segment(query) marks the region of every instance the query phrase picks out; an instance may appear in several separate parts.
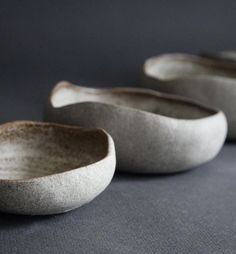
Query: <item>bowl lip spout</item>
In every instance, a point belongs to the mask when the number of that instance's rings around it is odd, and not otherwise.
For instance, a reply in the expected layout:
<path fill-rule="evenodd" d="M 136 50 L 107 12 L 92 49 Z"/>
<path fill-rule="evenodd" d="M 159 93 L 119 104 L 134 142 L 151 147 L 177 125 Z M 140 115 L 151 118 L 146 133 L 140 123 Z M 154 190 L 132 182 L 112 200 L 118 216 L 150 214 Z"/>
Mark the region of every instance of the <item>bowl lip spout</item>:
<path fill-rule="evenodd" d="M 69 174 L 77 170 L 79 170 L 84 169 L 89 170 L 90 167 L 98 166 L 108 159 L 110 157 L 114 157 L 115 160 L 115 150 L 114 143 L 112 138 L 104 129 L 100 128 L 87 128 L 70 125 L 56 123 L 48 122 L 33 121 L 25 120 L 17 120 L 19 121 L 8 122 L 0 125 L 0 135 L 5 131 L 9 130 L 10 129 L 26 128 L 34 127 L 35 128 L 47 128 L 62 129 L 75 132 L 92 133 L 90 132 L 97 133 L 103 134 L 103 135 L 106 139 L 106 152 L 103 158 L 90 164 L 80 167 L 76 168 L 72 168 L 62 172 L 50 174 L 48 175 L 43 175 L 41 176 L 23 179 L 1 179 L 0 177 L 0 184 L 3 183 L 26 183 L 38 181 L 42 180 L 61 176 L 61 177 Z"/>
<path fill-rule="evenodd" d="M 54 110 L 58 111 L 62 109 L 68 108 L 75 105 L 90 104 L 104 105 L 108 106 L 112 108 L 122 108 L 122 109 L 140 113 L 153 115 L 157 116 L 161 118 L 170 119 L 178 121 L 196 121 L 213 117 L 220 114 L 224 114 L 220 109 L 211 107 L 192 99 L 174 94 L 164 93 L 151 89 L 147 88 L 133 87 L 123 87 L 95 88 L 87 87 L 73 84 L 67 81 L 60 81 L 55 85 L 50 94 L 48 99 L 47 106 L 45 109 L 45 114 L 49 110 Z M 206 116 L 195 118 L 188 118 L 186 117 L 180 118 L 154 113 L 140 109 L 126 106 L 109 103 L 93 101 L 93 100 L 72 103 L 60 106 L 55 106 L 53 103 L 53 98 L 57 92 L 61 89 L 66 89 L 70 89 L 77 92 L 84 91 L 82 92 L 92 93 L 98 95 L 105 94 L 103 93 L 118 94 L 123 93 L 144 95 L 145 96 L 149 95 L 161 99 L 181 103 L 186 106 L 190 106 L 195 107 L 199 109 L 208 113 Z"/>
<path fill-rule="evenodd" d="M 236 70 L 236 61 L 223 58 L 220 54 L 212 54 L 203 52 L 197 55 L 193 54 L 183 53 L 166 53 L 150 57 L 145 60 L 143 66 L 143 74 L 147 76 L 148 77 L 153 78 L 159 80 L 163 82 L 167 82 L 171 80 L 167 79 L 161 79 L 156 75 L 151 74 L 149 70 L 150 67 L 154 62 L 156 66 L 158 64 L 162 61 L 180 61 L 187 62 L 200 65 L 204 67 L 205 68 L 209 68 L 217 70 L 225 71 L 229 73 L 235 72 Z M 196 78 L 198 77 L 196 75 L 192 77 L 190 76 L 186 76 L 174 78 L 174 80 L 178 80 Z M 223 76 L 219 75 L 219 77 L 227 79 L 235 79 L 236 77 L 236 76 L 230 76 L 225 75 Z M 204 77 L 210 76 L 207 74 L 203 74 L 200 76 L 206 76 Z"/>

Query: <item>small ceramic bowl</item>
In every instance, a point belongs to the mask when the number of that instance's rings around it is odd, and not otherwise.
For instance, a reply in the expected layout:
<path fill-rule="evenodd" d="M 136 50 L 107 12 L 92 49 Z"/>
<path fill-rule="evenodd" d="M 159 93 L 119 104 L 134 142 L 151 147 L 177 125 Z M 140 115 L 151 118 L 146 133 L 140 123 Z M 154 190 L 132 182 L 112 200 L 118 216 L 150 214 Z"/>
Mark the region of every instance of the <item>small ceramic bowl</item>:
<path fill-rule="evenodd" d="M 143 87 L 151 88 L 163 92 L 175 94 L 191 98 L 204 104 L 222 109 L 227 118 L 229 127 L 228 136 L 229 139 L 236 139 L 236 116 L 235 112 L 236 106 L 236 65 L 231 61 L 222 61 L 217 57 L 206 57 L 184 54 L 166 54 L 156 57 L 152 57 L 145 62 L 143 69 L 142 82 L 141 81 Z"/>
<path fill-rule="evenodd" d="M 113 138 L 116 146 L 117 156 L 117 166 L 119 170 L 128 172 L 139 173 L 170 173 L 190 169 L 210 160 L 218 153 L 224 142 L 227 129 L 226 120 L 224 114 L 220 111 L 208 108 L 188 100 L 174 96 L 166 95 L 147 89 L 130 88 L 96 89 L 76 86 L 66 82 L 61 82 L 54 88 L 50 97 L 48 105 L 45 111 L 45 120 L 50 121 L 75 125 L 86 127 L 98 127 L 103 128 L 109 132 Z"/>
<path fill-rule="evenodd" d="M 0 207 L 0 211 L 20 214 L 41 215 L 62 213 L 79 207 L 91 201 L 107 187 L 113 176 L 115 168 L 115 151 L 112 138 L 105 132 L 99 129 L 88 130 L 80 128 L 55 124 L 24 121 L 5 124 L 0 126 Z"/>

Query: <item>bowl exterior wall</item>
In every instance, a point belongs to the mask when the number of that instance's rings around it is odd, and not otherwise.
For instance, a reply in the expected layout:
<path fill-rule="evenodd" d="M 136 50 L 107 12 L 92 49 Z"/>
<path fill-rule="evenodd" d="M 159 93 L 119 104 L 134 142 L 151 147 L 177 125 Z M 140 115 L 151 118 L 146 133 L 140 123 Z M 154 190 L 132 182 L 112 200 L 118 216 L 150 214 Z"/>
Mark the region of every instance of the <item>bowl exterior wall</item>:
<path fill-rule="evenodd" d="M 49 107 L 46 111 L 44 120 L 87 127 L 97 127 L 105 129 L 113 138 L 116 146 L 117 158 L 117 166 L 118 170 L 135 173 L 172 173 L 190 169 L 208 161 L 215 157 L 221 148 L 224 142 L 227 130 L 227 125 L 225 117 L 222 112 L 206 118 L 191 120 L 182 120 L 165 117 L 154 114 L 127 108 L 105 104 L 92 103 L 80 103 L 60 108 Z"/>
<path fill-rule="evenodd" d="M 4 212 L 19 214 L 34 215 L 45 215 L 62 213 L 79 207 L 87 203 L 88 203 L 101 193 L 110 183 L 114 174 L 116 162 L 114 143 L 109 135 L 109 153 L 107 157 L 91 165 L 57 174 L 26 180 L 0 180 L 0 210 Z"/>
<path fill-rule="evenodd" d="M 162 92 L 174 94 L 190 98 L 209 106 L 221 109 L 225 113 L 228 123 L 228 133 L 227 138 L 232 140 L 236 140 L 236 116 L 235 112 L 236 106 L 236 79 L 224 77 L 214 76 L 216 77 L 207 76 L 197 77 L 191 78 L 193 77 L 172 80 L 166 81 L 160 80 L 156 78 L 151 77 L 143 72 L 142 75 L 141 82 L 140 82 L 143 87 L 150 88 Z"/>

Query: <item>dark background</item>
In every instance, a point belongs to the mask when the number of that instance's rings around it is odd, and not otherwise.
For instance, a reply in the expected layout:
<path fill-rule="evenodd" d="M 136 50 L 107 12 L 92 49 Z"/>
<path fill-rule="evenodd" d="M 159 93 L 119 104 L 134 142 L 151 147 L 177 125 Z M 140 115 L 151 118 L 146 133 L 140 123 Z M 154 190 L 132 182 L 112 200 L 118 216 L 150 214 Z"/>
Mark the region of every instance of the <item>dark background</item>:
<path fill-rule="evenodd" d="M 69 1 L 56 0 L 50 1 L 14 0 L 0 1 L 0 100 L 1 112 L 0 121 L 5 121 L 17 118 L 38 119 L 40 115 L 42 105 L 53 85 L 60 80 L 68 80 L 80 84 L 99 85 L 103 86 L 112 85 L 127 85 L 136 84 L 141 67 L 145 59 L 153 55 L 166 52 L 198 52 L 202 50 L 209 50 L 214 51 L 235 48 L 236 36 L 235 31 L 236 1 L 216 1 L 212 0 L 196 1 L 143 0 L 109 1 L 102 0 L 98 1 L 85 0 Z M 11 109 L 6 111 L 3 107 Z"/>
<path fill-rule="evenodd" d="M 197 53 L 202 50 L 214 51 L 235 49 L 236 1 L 174 1 L 164 0 L 88 1 L 28 1 L 10 0 L 0 2 L 0 122 L 21 119 L 40 120 L 43 105 L 52 87 L 60 80 L 67 80 L 84 85 L 115 86 L 137 85 L 141 67 L 145 59 L 151 56 L 166 52 L 182 52 Z M 235 219 L 236 203 L 235 199 L 236 189 L 235 155 L 236 149 L 233 144 L 228 144 L 213 162 L 184 174 L 162 177 L 142 177 L 117 174 L 114 180 L 107 190 L 92 203 L 65 215 L 34 218 L 0 214 L 0 253 L 135 253 L 236 253 L 236 224 Z"/>

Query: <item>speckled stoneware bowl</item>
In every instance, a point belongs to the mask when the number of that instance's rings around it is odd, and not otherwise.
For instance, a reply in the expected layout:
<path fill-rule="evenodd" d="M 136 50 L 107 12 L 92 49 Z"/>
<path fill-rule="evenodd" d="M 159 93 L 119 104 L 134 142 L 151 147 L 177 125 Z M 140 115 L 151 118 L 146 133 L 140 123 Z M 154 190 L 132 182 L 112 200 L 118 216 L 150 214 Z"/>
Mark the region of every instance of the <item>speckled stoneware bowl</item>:
<path fill-rule="evenodd" d="M 229 127 L 228 136 L 229 139 L 236 139 L 236 90 L 236 65 L 231 61 L 221 61 L 215 57 L 210 58 L 185 54 L 167 54 L 156 57 L 153 57 L 147 60 L 144 65 L 141 85 L 144 87 L 151 88 L 160 91 L 185 96 L 196 100 L 210 106 L 222 109 L 226 115 Z"/>
<path fill-rule="evenodd" d="M 34 215 L 41 215 L 61 213 L 77 208 L 91 201 L 107 187 L 113 176 L 115 168 L 115 152 L 113 140 L 107 133 L 99 129 L 86 129 L 56 124 L 23 121 L 19 122 L 8 123 L 0 126 L 0 210 L 5 212 Z"/>
<path fill-rule="evenodd" d="M 198 104 L 182 98 L 174 96 L 161 94 L 152 90 L 145 89 L 131 88 L 96 89 L 76 86 L 66 82 L 61 82 L 54 88 L 50 97 L 48 105 L 45 111 L 45 120 L 87 127 L 98 127 L 103 128 L 109 132 L 114 139 L 117 153 L 117 168 L 123 171 L 137 173 L 167 173 L 176 172 L 189 169 L 195 167 L 212 159 L 220 150 L 224 142 L 227 130 L 226 120 L 224 114 L 220 111 L 208 108 Z"/>

